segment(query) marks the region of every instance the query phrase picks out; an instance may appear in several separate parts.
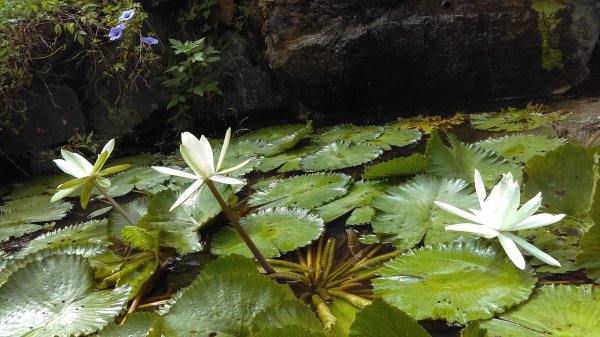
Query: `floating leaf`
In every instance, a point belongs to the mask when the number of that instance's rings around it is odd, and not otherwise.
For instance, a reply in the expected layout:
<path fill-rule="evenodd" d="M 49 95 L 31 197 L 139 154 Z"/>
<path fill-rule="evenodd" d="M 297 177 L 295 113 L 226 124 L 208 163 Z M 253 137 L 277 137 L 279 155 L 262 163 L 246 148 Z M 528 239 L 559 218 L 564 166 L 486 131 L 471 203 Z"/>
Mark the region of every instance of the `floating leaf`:
<path fill-rule="evenodd" d="M 384 189 L 384 185 L 373 182 L 360 181 L 350 186 L 350 187 L 346 195 L 331 202 L 321 206 L 316 209 L 317 213 L 323 218 L 325 222 L 329 222 L 341 216 L 357 207 L 369 205 L 373 198 L 383 193 Z"/>
<path fill-rule="evenodd" d="M 117 197 L 125 195 L 132 191 L 135 188 L 139 190 L 155 193 L 168 188 L 163 184 L 170 179 L 170 177 L 155 170 L 149 167 L 137 167 L 119 173 L 111 177 L 111 186 L 108 190 L 108 194 L 112 197 Z"/>
<path fill-rule="evenodd" d="M 55 175 L 52 175 L 35 178 L 22 183 L 13 184 L 13 191 L 3 198 L 7 200 L 20 199 L 37 196 L 44 194 L 48 195 L 56 192 L 56 187 L 61 184 L 70 179 L 70 176 L 65 174 L 59 174 Z"/>
<path fill-rule="evenodd" d="M 244 146 L 244 143 L 255 147 L 254 148 L 253 153 L 269 156 L 275 155 L 284 151 L 292 148 L 312 131 L 312 124 L 310 121 L 307 125 L 297 124 L 280 126 L 276 126 L 264 128 L 239 137 L 236 146 L 239 145 Z"/>
<path fill-rule="evenodd" d="M 130 291 L 126 286 L 112 290 L 94 291 L 94 286 L 92 280 L 92 271 L 87 261 L 84 257 L 76 255 L 52 255 L 40 260 L 36 260 L 17 270 L 10 277 L 0 288 L 0 300 L 3 304 L 0 308 L 0 331 L 10 332 L 9 336 L 19 336 L 23 335 L 44 337 L 49 336 L 67 336 L 93 333 L 109 323 L 121 310 L 126 303 Z"/>
<path fill-rule="evenodd" d="M 370 223 L 372 222 L 372 219 L 375 214 L 375 209 L 369 206 L 362 206 L 364 207 L 359 207 L 353 210 L 351 214 L 346 221 L 346 225 L 358 225 Z"/>
<path fill-rule="evenodd" d="M 378 233 L 392 235 L 395 247 L 410 248 L 421 242 L 424 237 L 426 245 L 449 241 L 460 234 L 445 230 L 446 225 L 464 222 L 462 218 L 445 211 L 434 204 L 436 200 L 450 204 L 462 209 L 477 208 L 479 203 L 476 195 L 465 181 L 425 175 L 421 175 L 402 185 L 389 187 L 385 194 L 374 199 L 372 205 L 376 210 L 376 214 L 371 223 L 374 231 Z"/>
<path fill-rule="evenodd" d="M 216 275 L 220 274 L 233 272 L 238 273 L 246 273 L 253 274 L 257 273 L 258 269 L 257 263 L 253 260 L 238 254 L 231 254 L 226 256 L 220 257 L 216 260 L 214 260 L 207 264 L 202 271 L 204 275 Z"/>
<path fill-rule="evenodd" d="M 511 172 L 516 181 L 520 181 L 522 173 L 519 166 L 508 161 L 491 150 L 484 149 L 472 144 L 466 145 L 457 140 L 455 136 L 448 134 L 451 147 L 445 147 L 438 132 L 434 131 L 427 145 L 425 155 L 429 162 L 428 172 L 440 176 L 451 178 L 458 178 L 473 182 L 474 172 L 475 169 L 479 170 L 486 187 L 490 187 L 494 185 L 497 179 L 506 173 Z"/>
<path fill-rule="evenodd" d="M 589 211 L 595 178 L 593 169 L 595 149 L 568 143 L 547 153 L 543 157 L 535 156 L 528 161 L 524 169 L 528 177 L 524 191 L 524 198 L 531 198 L 541 191 L 543 198 L 543 205 L 555 213 L 565 213 L 576 217 Z"/>
<path fill-rule="evenodd" d="M 162 318 L 156 314 L 145 312 L 133 312 L 135 313 L 128 314 L 123 325 L 117 324 L 113 322 L 109 323 L 104 329 L 98 333 L 98 337 L 161 337 L 161 330 Z"/>
<path fill-rule="evenodd" d="M 253 321 L 252 329 L 255 333 L 259 331 L 270 330 L 269 328 L 276 328 L 281 329 L 287 326 L 298 326 L 311 332 L 316 333 L 323 333 L 323 327 L 311 309 L 307 305 L 296 300 L 287 300 L 267 309 L 256 315 Z"/>
<path fill-rule="evenodd" d="M 461 331 L 461 337 L 488 337 L 487 334 L 487 330 L 485 329 L 480 328 L 480 326 L 479 322 L 472 322 L 468 324 L 467 324 L 465 328 Z"/>
<path fill-rule="evenodd" d="M 329 304 L 325 304 L 325 307 L 328 308 L 330 313 L 334 319 L 330 326 L 325 324 L 326 331 L 331 335 L 336 336 L 348 336 L 350 331 L 350 327 L 354 321 L 356 314 L 361 310 L 355 306 L 344 300 L 339 298 L 335 298 L 333 302 Z M 317 307 L 317 314 L 319 314 L 319 311 Z M 324 322 L 326 320 L 320 319 Z"/>
<path fill-rule="evenodd" d="M 495 113 L 488 113 L 472 114 L 469 116 L 472 127 L 476 129 L 494 131 L 520 131 L 536 129 L 567 118 L 569 114 L 562 114 L 558 112 L 544 113 L 544 106 L 540 104 L 535 106 L 530 103 L 524 109 L 518 109 L 510 107 L 506 110 Z"/>
<path fill-rule="evenodd" d="M 443 319 L 449 322 L 458 322 L 463 324 L 469 321 L 490 318 L 512 306 L 525 301 L 529 296 L 536 283 L 533 273 L 530 269 L 520 270 L 507 258 L 499 245 L 487 245 L 480 241 L 458 242 L 432 247 L 427 247 L 404 254 L 386 263 L 379 273 L 382 277 L 373 280 L 374 293 L 418 320 L 427 319 Z"/>
<path fill-rule="evenodd" d="M 309 244 L 320 236 L 323 231 L 323 220 L 317 216 L 302 209 L 292 209 L 284 207 L 277 207 L 263 210 L 240 219 L 240 223 L 257 247 L 266 258 L 279 256 L 281 252 L 287 252 Z M 211 248 L 212 253 L 218 255 L 238 254 L 250 257 L 253 256 L 233 226 L 222 230 L 214 237 Z"/>
<path fill-rule="evenodd" d="M 254 337 L 326 337 L 325 333 L 319 332 L 315 332 L 297 325 L 289 325 L 281 328 L 274 328 L 276 327 L 267 328 L 252 336 Z"/>
<path fill-rule="evenodd" d="M 316 152 L 306 155 L 301 159 L 300 164 L 303 170 L 310 171 L 317 171 L 334 170 L 351 167 L 363 164 L 373 160 L 381 155 L 382 151 L 378 146 L 367 144 L 354 144 L 344 141 L 338 141 L 324 146 Z"/>
<path fill-rule="evenodd" d="M 262 188 L 253 194 L 250 198 L 249 205 L 254 206 L 258 206 L 262 205 L 263 208 L 278 206 L 286 206 L 304 208 L 309 209 L 317 207 L 323 204 L 346 194 L 348 185 L 351 180 L 349 176 L 342 174 L 335 174 L 316 173 L 312 174 L 302 175 L 271 182 L 267 187 Z"/>
<path fill-rule="evenodd" d="M 353 124 L 343 124 L 330 127 L 314 137 L 313 138 L 314 141 L 324 144 L 328 144 L 342 140 L 346 142 L 357 144 L 365 143 L 365 142 L 373 140 L 379 137 L 383 134 L 384 128 L 380 126 L 357 126 Z"/>
<path fill-rule="evenodd" d="M 599 260 L 600 252 L 600 223 L 597 223 L 591 227 L 583 236 L 580 243 L 580 251 L 576 258 L 577 266 L 586 268 L 586 274 L 588 278 L 593 279 L 596 283 L 600 282 L 600 258 Z"/>
<path fill-rule="evenodd" d="M 42 235 L 32 240 L 21 250 L 14 256 L 20 258 L 43 249 L 55 249 L 68 246 L 77 246 L 94 245 L 107 248 L 112 242 L 108 235 L 107 226 L 107 219 L 102 220 L 94 220 L 53 231 Z"/>
<path fill-rule="evenodd" d="M 92 212 L 87 215 L 88 218 L 93 218 L 98 217 L 105 214 L 109 213 L 113 208 L 113 206 L 106 206 L 108 207 L 104 207 Z"/>
<path fill-rule="evenodd" d="M 163 331 L 166 336 L 207 336 L 211 334 L 221 337 L 249 336 L 249 328 L 254 317 L 264 310 L 284 301 L 293 299 L 293 295 L 283 286 L 259 274 L 235 273 L 226 273 L 199 277 L 189 287 L 178 293 L 171 299 L 175 302 L 164 316 L 165 329 Z M 198 303 L 205 303 L 208 305 L 198 305 Z"/>
<path fill-rule="evenodd" d="M 503 314 L 497 319 L 482 322 L 481 327 L 488 330 L 488 336 L 513 337 L 529 336 L 534 337 L 551 337 L 574 336 L 596 337 L 600 336 L 600 297 L 593 285 L 571 286 L 558 286 L 548 285 L 535 290 L 529 301 Z"/>
<path fill-rule="evenodd" d="M 384 127 L 384 133 L 376 139 L 369 141 L 370 144 L 376 145 L 385 150 L 390 150 L 392 146 L 401 147 L 409 145 L 417 142 L 422 138 L 422 134 L 419 130 L 415 129 L 392 126 L 389 125 Z"/>
<path fill-rule="evenodd" d="M 494 151 L 510 161 L 514 163 L 523 165 L 536 154 L 542 156 L 546 153 L 555 149 L 566 142 L 566 139 L 545 136 L 541 135 L 511 135 L 498 138 L 491 137 L 485 140 L 475 143 L 478 147 Z"/>
<path fill-rule="evenodd" d="M 410 156 L 396 158 L 366 167 L 362 176 L 363 179 L 376 179 L 397 176 L 410 176 L 424 173 L 427 169 L 427 160 L 423 154 L 415 153 Z"/>
<path fill-rule="evenodd" d="M 373 303 L 357 313 L 355 319 L 350 328 L 350 332 L 349 337 L 388 337 L 392 336 L 397 337 L 431 337 L 424 328 L 419 325 L 415 320 L 402 311 L 380 299 L 376 299 Z"/>
<path fill-rule="evenodd" d="M 419 129 L 425 134 L 431 134 L 433 130 L 439 130 L 446 131 L 454 127 L 463 123 L 467 116 L 461 113 L 456 113 L 453 117 L 449 118 L 444 118 L 440 116 L 419 116 L 407 118 L 402 118 L 397 122 L 391 125 L 391 127 L 408 128 L 412 128 Z"/>
<path fill-rule="evenodd" d="M 257 169 L 262 172 L 266 172 L 274 169 L 280 167 L 279 172 L 287 172 L 301 169 L 300 165 L 300 161 L 304 155 L 317 151 L 321 147 L 314 144 L 306 143 L 306 144 L 298 146 L 292 149 L 274 156 L 262 158 L 263 159 Z"/>
<path fill-rule="evenodd" d="M 121 205 L 124 210 L 129 216 L 132 221 L 137 224 L 140 220 L 147 212 L 148 206 L 150 202 L 151 198 L 146 197 L 142 197 Z M 122 214 L 118 212 L 112 212 L 109 217 L 108 222 L 108 229 L 111 236 L 121 239 L 121 233 L 124 227 L 130 225 L 128 221 L 124 218 Z"/>

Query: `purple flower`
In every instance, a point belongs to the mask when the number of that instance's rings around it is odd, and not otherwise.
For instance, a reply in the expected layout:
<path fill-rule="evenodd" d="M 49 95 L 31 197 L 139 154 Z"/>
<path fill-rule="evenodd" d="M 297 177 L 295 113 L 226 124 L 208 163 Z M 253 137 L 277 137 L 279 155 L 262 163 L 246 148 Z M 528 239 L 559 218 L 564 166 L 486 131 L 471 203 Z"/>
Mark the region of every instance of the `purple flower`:
<path fill-rule="evenodd" d="M 159 40 L 153 37 L 149 36 L 147 37 L 141 37 L 141 42 L 150 45 L 158 44 Z"/>
<path fill-rule="evenodd" d="M 118 39 L 121 38 L 123 32 L 123 28 L 121 25 L 117 25 L 117 26 L 111 28 L 109 33 L 108 36 L 111 42 Z"/>
<path fill-rule="evenodd" d="M 132 18 L 135 13 L 135 10 L 133 9 L 129 10 L 124 11 L 118 19 L 119 23 L 120 22 L 126 21 Z"/>

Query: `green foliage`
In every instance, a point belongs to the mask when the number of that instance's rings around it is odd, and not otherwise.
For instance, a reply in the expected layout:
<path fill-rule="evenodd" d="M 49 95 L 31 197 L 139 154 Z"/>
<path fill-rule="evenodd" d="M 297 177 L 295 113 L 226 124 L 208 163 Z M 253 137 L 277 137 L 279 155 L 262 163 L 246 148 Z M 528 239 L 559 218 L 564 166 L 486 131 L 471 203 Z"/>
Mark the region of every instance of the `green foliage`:
<path fill-rule="evenodd" d="M 289 300 L 280 303 L 256 315 L 253 321 L 252 330 L 255 331 L 260 331 L 269 330 L 274 328 L 278 329 L 282 329 L 286 327 L 294 326 L 301 327 L 309 332 L 318 335 L 323 333 L 323 327 L 320 322 L 308 306 L 296 300 Z M 259 336 L 266 336 L 271 334 L 264 333 Z"/>
<path fill-rule="evenodd" d="M 378 298 L 373 303 L 357 313 L 355 319 L 350 328 L 350 332 L 349 337 L 387 337 L 391 336 L 400 337 L 431 337 L 424 328 L 419 325 L 414 319 L 402 311 Z"/>
<path fill-rule="evenodd" d="M 287 252 L 309 244 L 320 236 L 324 230 L 323 219 L 303 209 L 292 209 L 284 207 L 276 207 L 263 210 L 240 219 L 240 223 L 257 247 L 266 258 L 278 256 L 283 252 Z M 252 254 L 234 228 L 230 227 L 222 230 L 215 236 L 212 243 L 211 252 L 217 255 L 240 254 L 251 258 Z"/>
<path fill-rule="evenodd" d="M 362 176 L 363 179 L 375 179 L 396 176 L 410 176 L 424 173 L 427 169 L 427 159 L 421 154 L 415 153 L 410 156 L 396 158 L 366 167 Z"/>
<path fill-rule="evenodd" d="M 329 144 L 340 140 L 355 144 L 360 144 L 372 140 L 374 140 L 383 134 L 384 128 L 380 126 L 358 126 L 351 124 L 343 124 L 341 125 L 336 125 L 329 128 L 314 137 L 314 141 L 324 144 Z"/>
<path fill-rule="evenodd" d="M 305 155 L 300 162 L 301 168 L 306 171 L 317 171 L 334 170 L 357 166 L 374 160 L 382 154 L 382 150 L 378 146 L 365 143 L 354 144 L 346 141 L 337 141 L 325 146 L 313 153 Z"/>
<path fill-rule="evenodd" d="M 387 263 L 379 272 L 380 278 L 373 280 L 374 293 L 418 320 L 427 319 L 439 319 L 464 324 L 470 321 L 490 318 L 512 306 L 527 300 L 536 282 L 532 270 L 520 270 L 508 260 L 499 245 L 488 245 L 478 241 L 462 242 L 423 248 L 402 255 Z"/>
<path fill-rule="evenodd" d="M 471 126 L 476 129 L 494 131 L 520 131 L 537 129 L 543 126 L 548 126 L 552 123 L 568 118 L 568 114 L 563 114 L 556 112 L 551 112 L 545 113 L 545 108 L 542 104 L 536 105 L 529 103 L 524 109 L 518 109 L 510 107 L 506 110 L 494 113 L 490 113 L 470 114 L 470 120 Z"/>
<path fill-rule="evenodd" d="M 221 91 L 218 87 L 219 82 L 215 79 L 215 75 L 213 71 L 214 66 L 220 59 L 220 51 L 214 48 L 205 38 L 203 38 L 193 41 L 188 40 L 183 42 L 175 39 L 169 39 L 174 54 L 179 60 L 176 64 L 169 67 L 164 71 L 167 77 L 162 84 L 170 94 L 170 100 L 167 106 L 168 109 L 173 107 L 178 106 L 180 113 L 186 111 L 197 101 L 195 97 L 202 97 L 215 94 L 222 95 Z"/>
<path fill-rule="evenodd" d="M 565 144 L 566 140 L 562 138 L 556 138 L 539 135 L 511 135 L 498 138 L 491 137 L 485 140 L 475 143 L 476 146 L 494 151 L 510 161 L 519 164 L 523 165 L 534 156 L 537 155 L 543 156 L 547 152 L 555 149 L 561 145 Z"/>
<path fill-rule="evenodd" d="M 118 324 L 114 322 L 111 322 L 98 333 L 97 337 L 161 337 L 161 330 L 162 318 L 155 313 L 141 312 L 135 312 L 131 314 L 128 314 L 123 325 Z"/>
<path fill-rule="evenodd" d="M 256 148 L 253 152 L 256 154 L 268 156 L 273 156 L 292 148 L 305 137 L 313 131 L 312 122 L 309 121 L 306 125 L 300 124 L 285 125 L 263 128 L 238 137 L 236 147 L 241 148 L 248 145 Z"/>
<path fill-rule="evenodd" d="M 358 207 L 369 205 L 373 198 L 383 193 L 385 186 L 382 184 L 375 182 L 360 181 L 350 186 L 347 194 L 342 197 L 321 206 L 316 209 L 317 213 L 327 222 L 331 221 Z"/>
<path fill-rule="evenodd" d="M 406 128 L 397 126 L 388 125 L 383 128 L 384 132 L 377 138 L 368 142 L 371 144 L 376 145 L 387 151 L 391 149 L 391 146 L 401 147 L 409 145 L 415 143 L 421 139 L 422 134 L 419 130 L 415 129 Z"/>

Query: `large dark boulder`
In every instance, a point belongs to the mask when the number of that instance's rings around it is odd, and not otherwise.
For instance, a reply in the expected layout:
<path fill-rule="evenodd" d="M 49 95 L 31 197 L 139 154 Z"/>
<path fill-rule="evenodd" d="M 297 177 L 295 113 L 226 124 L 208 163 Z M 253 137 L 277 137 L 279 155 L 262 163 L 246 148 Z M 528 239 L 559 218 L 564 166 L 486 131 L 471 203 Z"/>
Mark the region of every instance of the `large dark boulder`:
<path fill-rule="evenodd" d="M 450 102 L 562 92 L 584 80 L 588 73 L 587 65 L 598 36 L 600 21 L 596 1 L 586 0 L 561 1 L 557 0 L 477 0 L 431 1 L 415 0 L 259 0 L 264 19 L 263 32 L 267 46 L 266 54 L 273 69 L 299 99 L 314 109 L 335 112 L 393 101 L 399 103 L 426 101 Z"/>

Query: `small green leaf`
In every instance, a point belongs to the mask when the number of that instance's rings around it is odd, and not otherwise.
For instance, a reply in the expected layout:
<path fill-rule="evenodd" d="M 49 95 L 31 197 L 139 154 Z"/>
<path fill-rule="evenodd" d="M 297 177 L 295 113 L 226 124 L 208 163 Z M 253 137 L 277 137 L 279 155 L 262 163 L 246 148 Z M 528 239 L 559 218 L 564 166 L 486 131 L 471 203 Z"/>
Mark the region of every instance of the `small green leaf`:
<path fill-rule="evenodd" d="M 357 313 L 355 319 L 350 328 L 350 332 L 349 337 L 388 337 L 392 336 L 397 337 L 431 337 L 424 328 L 419 325 L 414 319 L 402 311 L 380 299 L 376 299 L 373 303 Z"/>
<path fill-rule="evenodd" d="M 366 167 L 362 176 L 363 179 L 376 179 L 397 176 L 410 176 L 424 173 L 427 169 L 427 160 L 423 154 L 415 153 L 410 156 L 396 158 Z"/>
<path fill-rule="evenodd" d="M 109 323 L 104 329 L 98 333 L 98 337 L 161 337 L 161 330 L 162 318 L 155 313 L 143 312 L 133 312 L 135 313 L 128 314 L 123 325 L 117 324 L 113 322 Z"/>
<path fill-rule="evenodd" d="M 518 109 L 510 107 L 506 110 L 500 111 L 502 112 L 473 114 L 469 115 L 470 121 L 473 128 L 484 130 L 497 131 L 520 131 L 536 129 L 567 118 L 569 114 L 562 114 L 558 112 L 544 113 L 544 105 L 533 105 L 530 103 L 524 109 Z"/>
<path fill-rule="evenodd" d="M 351 124 L 343 124 L 341 125 L 336 125 L 327 129 L 320 134 L 315 136 L 313 139 L 317 142 L 324 144 L 329 144 L 341 140 L 355 144 L 359 144 L 376 139 L 382 135 L 384 131 L 384 128 L 380 126 L 358 126 Z"/>
<path fill-rule="evenodd" d="M 378 146 L 365 143 L 361 144 L 355 144 L 345 141 L 338 141 L 324 146 L 314 153 L 308 154 L 301 159 L 300 165 L 304 171 L 317 171 L 336 170 L 360 165 L 372 161 L 381 155 L 382 151 Z"/>
<path fill-rule="evenodd" d="M 325 222 L 329 222 L 341 216 L 357 207 L 369 205 L 374 197 L 378 196 L 384 192 L 384 185 L 376 182 L 372 182 L 360 181 L 350 186 L 347 194 L 340 198 L 321 206 L 316 209 L 317 213 L 323 218 Z"/>
<path fill-rule="evenodd" d="M 566 142 L 566 140 L 562 138 L 557 138 L 540 135 L 511 135 L 498 138 L 491 137 L 485 140 L 475 143 L 476 146 L 494 151 L 513 163 L 524 165 L 531 158 L 536 155 L 542 156 L 546 153 L 555 149 Z"/>
<path fill-rule="evenodd" d="M 346 221 L 346 225 L 360 225 L 370 223 L 372 222 L 372 219 L 375 214 L 375 209 L 369 206 L 362 206 L 364 207 L 359 207 L 353 210 L 351 214 Z"/>
<path fill-rule="evenodd" d="M 272 328 L 276 328 L 280 329 L 289 326 L 299 326 L 313 333 L 323 333 L 323 327 L 311 309 L 305 304 L 296 300 L 288 300 L 269 308 L 256 315 L 253 321 L 252 330 L 254 333 Z"/>
<path fill-rule="evenodd" d="M 384 126 L 384 133 L 377 138 L 368 142 L 371 144 L 376 145 L 387 151 L 391 149 L 391 146 L 401 147 L 409 145 L 417 142 L 422 138 L 422 134 L 419 130 L 415 129 L 401 127 L 390 125 Z"/>

